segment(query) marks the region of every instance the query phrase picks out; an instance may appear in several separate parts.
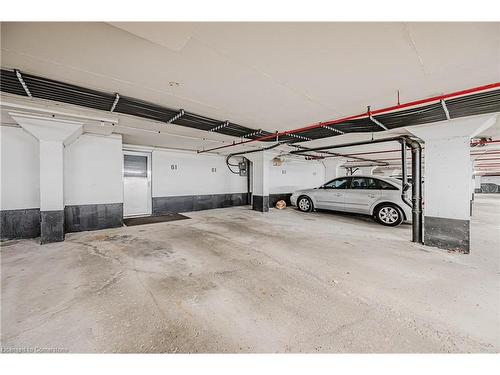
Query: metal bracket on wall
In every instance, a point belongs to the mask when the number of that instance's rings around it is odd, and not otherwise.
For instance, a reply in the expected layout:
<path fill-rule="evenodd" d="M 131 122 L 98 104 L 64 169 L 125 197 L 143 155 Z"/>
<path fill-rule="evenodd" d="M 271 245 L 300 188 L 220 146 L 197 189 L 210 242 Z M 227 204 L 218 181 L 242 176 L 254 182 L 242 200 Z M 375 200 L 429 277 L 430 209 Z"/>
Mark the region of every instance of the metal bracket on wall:
<path fill-rule="evenodd" d="M 182 109 L 180 109 L 179 113 L 178 113 L 166 122 L 166 124 L 170 124 L 177 120 L 185 114 L 185 111 Z"/>
<path fill-rule="evenodd" d="M 254 136 L 260 135 L 262 133 L 262 129 L 258 129 L 258 130 L 244 135 L 240 138 L 248 138 Z"/>
<path fill-rule="evenodd" d="M 379 121 L 376 119 L 371 115 L 370 114 L 369 118 L 371 121 L 380 127 L 385 130 L 388 130 L 388 128 Z"/>
<path fill-rule="evenodd" d="M 450 120 L 451 119 L 448 108 L 447 107 L 445 100 L 441 100 L 441 104 L 445 113 L 447 120 Z"/>
<path fill-rule="evenodd" d="M 209 129 L 209 132 L 215 132 L 219 130 L 228 126 L 229 125 L 229 121 L 226 121 L 221 124 L 213 128 Z"/>
<path fill-rule="evenodd" d="M 113 112 L 115 110 L 116 106 L 117 105 L 120 98 L 120 96 L 117 92 L 115 95 L 115 99 L 110 110 L 110 112 Z"/>
<path fill-rule="evenodd" d="M 18 79 L 25 91 L 28 96 L 28 97 L 32 98 L 32 95 L 25 82 L 20 71 L 16 69 L 15 68 L 15 73 Z"/>
<path fill-rule="evenodd" d="M 322 125 L 321 127 L 329 130 L 334 132 L 338 134 L 345 134 L 345 132 L 339 130 L 327 125 Z"/>

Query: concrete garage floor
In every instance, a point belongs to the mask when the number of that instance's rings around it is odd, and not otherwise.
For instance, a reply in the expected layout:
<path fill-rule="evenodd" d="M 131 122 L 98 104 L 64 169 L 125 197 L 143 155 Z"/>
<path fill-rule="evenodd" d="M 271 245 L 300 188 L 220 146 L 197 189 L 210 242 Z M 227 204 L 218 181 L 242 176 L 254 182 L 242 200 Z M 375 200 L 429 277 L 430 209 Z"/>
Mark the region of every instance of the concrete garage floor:
<path fill-rule="evenodd" d="M 470 256 L 409 243 L 411 227 L 386 228 L 364 218 L 326 213 L 303 214 L 294 209 L 276 210 L 263 214 L 241 207 L 190 213 L 191 220 L 70 234 L 65 242 L 40 246 L 35 239 L 2 243 L 2 333 L 2 348 L 21 347 L 59 348 L 75 352 L 453 352 L 495 352 L 499 350 L 499 295 L 500 195 L 476 195 L 472 228 L 472 248 Z"/>

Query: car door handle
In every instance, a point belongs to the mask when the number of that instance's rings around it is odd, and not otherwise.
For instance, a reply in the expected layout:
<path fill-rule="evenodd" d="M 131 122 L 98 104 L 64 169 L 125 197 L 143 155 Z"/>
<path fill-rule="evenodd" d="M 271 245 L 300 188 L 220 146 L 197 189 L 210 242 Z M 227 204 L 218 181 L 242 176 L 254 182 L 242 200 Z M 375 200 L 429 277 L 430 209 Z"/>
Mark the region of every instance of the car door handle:
<path fill-rule="evenodd" d="M 339 197 L 342 196 L 342 193 L 336 193 L 335 195 Z"/>
<path fill-rule="evenodd" d="M 375 197 L 375 194 L 368 194 L 368 197 L 373 198 Z"/>

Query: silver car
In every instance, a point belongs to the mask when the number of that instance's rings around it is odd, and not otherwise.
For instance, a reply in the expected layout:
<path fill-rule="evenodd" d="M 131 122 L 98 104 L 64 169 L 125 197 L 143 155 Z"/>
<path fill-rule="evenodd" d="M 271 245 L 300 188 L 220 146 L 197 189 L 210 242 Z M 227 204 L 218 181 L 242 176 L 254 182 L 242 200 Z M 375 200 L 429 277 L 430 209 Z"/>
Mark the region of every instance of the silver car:
<path fill-rule="evenodd" d="M 295 191 L 290 198 L 292 205 L 297 206 L 300 211 L 309 212 L 319 209 L 348 212 L 373 216 L 375 220 L 384 225 L 391 226 L 396 226 L 405 221 L 411 220 L 411 204 L 402 198 L 402 182 L 396 178 L 372 176 L 360 176 L 356 175 L 336 178 L 317 188 Z M 407 196 L 412 196 L 410 191 Z"/>

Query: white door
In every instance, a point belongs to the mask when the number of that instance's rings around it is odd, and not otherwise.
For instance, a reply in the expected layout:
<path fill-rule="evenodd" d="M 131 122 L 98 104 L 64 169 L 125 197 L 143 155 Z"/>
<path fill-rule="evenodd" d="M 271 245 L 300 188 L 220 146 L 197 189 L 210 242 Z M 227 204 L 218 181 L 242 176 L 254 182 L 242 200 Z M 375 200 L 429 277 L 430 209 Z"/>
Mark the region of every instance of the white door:
<path fill-rule="evenodd" d="M 139 216 L 146 216 L 151 215 L 151 153 L 128 151 L 124 151 L 124 180 L 124 217 Z"/>

